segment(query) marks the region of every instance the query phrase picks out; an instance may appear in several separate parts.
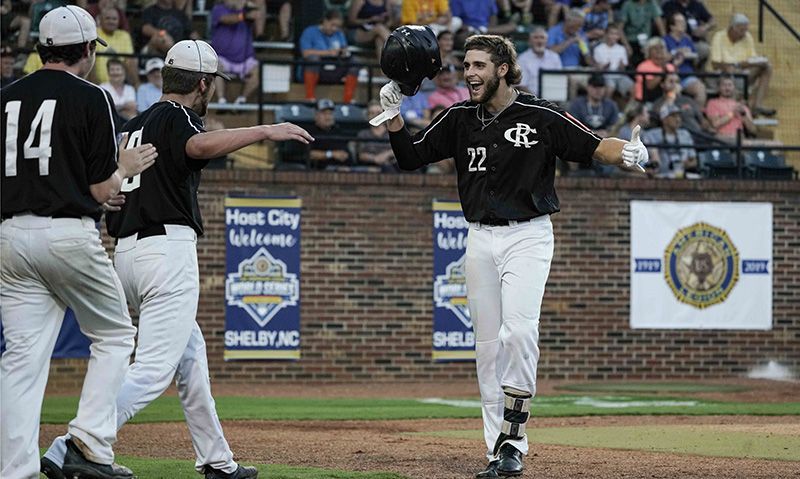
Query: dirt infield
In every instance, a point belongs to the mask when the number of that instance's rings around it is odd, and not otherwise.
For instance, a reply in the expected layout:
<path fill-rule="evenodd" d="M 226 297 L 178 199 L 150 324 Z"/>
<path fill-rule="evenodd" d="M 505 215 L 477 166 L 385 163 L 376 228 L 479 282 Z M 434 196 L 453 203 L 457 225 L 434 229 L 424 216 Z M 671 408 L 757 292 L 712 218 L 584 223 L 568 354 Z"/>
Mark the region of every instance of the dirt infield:
<path fill-rule="evenodd" d="M 447 430 L 480 430 L 480 419 L 437 419 L 431 420 L 358 421 L 227 421 L 222 424 L 238 459 L 244 462 L 271 463 L 361 471 L 393 471 L 412 478 L 438 479 L 469 478 L 484 465 L 482 441 L 428 436 L 420 433 Z M 542 445 L 534 445 L 526 462 L 528 478 L 795 478 L 800 477 L 800 463 L 787 461 L 720 458 L 652 452 Z M 533 418 L 529 424 L 528 434 L 534 438 L 537 428 L 573 426 L 695 425 L 793 434 L 800 429 L 800 416 L 609 416 L 605 417 Z M 261 387 L 217 387 L 214 392 L 219 396 L 232 394 L 284 396 L 367 397 L 476 397 L 474 385 L 385 384 L 381 385 L 334 385 L 309 388 L 294 385 Z M 162 423 L 158 424 L 129 424 L 121 430 L 116 452 L 121 455 L 183 459 L 193 459 L 193 453 L 185 423 Z M 734 401 L 796 401 L 800 394 L 800 383 L 738 381 L 752 388 L 748 391 L 726 394 L 703 394 L 690 396 Z M 42 444 L 46 445 L 64 426 L 46 424 L 42 429 Z M 542 394 L 552 393 L 554 384 L 542 385 Z"/>

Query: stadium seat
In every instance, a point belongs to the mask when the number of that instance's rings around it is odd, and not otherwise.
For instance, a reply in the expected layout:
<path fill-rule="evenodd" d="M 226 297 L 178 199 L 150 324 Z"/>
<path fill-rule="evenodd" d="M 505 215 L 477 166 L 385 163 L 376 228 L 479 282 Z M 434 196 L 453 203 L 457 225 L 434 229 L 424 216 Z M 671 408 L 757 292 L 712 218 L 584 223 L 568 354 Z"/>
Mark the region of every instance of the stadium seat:
<path fill-rule="evenodd" d="M 314 108 L 301 104 L 285 104 L 275 111 L 276 118 L 276 122 L 282 122 L 305 123 L 314 123 Z"/>
<path fill-rule="evenodd" d="M 759 179 L 766 179 L 789 180 L 793 179 L 795 175 L 795 169 L 786 165 L 783 156 L 776 154 L 769 150 L 765 149 L 763 150 L 752 150 L 745 152 L 745 164 L 751 177 Z"/>
<path fill-rule="evenodd" d="M 739 178 L 739 171 L 736 162 L 729 150 L 717 149 L 702 151 L 698 152 L 698 157 L 700 170 L 704 177 L 709 178 Z"/>
<path fill-rule="evenodd" d="M 337 104 L 334 111 L 335 120 L 342 130 L 344 134 L 355 136 L 360 130 L 365 129 L 369 127 L 365 114 L 365 109 L 355 105 L 341 104 Z"/>

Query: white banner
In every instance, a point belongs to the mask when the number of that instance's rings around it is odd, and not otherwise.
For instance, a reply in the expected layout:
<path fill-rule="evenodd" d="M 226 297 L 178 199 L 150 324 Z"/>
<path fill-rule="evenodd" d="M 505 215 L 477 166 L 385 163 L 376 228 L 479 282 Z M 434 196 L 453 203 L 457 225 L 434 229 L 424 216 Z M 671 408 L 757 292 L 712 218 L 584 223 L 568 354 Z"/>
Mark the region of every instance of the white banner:
<path fill-rule="evenodd" d="M 772 325 L 772 203 L 715 203 L 631 201 L 631 328 L 683 329 L 770 330 Z"/>

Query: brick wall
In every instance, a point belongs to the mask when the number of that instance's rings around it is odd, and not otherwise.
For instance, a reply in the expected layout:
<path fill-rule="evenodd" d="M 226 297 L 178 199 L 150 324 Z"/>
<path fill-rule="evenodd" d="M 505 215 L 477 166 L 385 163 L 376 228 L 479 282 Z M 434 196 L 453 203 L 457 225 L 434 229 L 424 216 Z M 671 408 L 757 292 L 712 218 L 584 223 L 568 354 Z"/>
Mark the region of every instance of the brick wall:
<path fill-rule="evenodd" d="M 636 179 L 563 179 L 557 183 L 563 211 L 553 217 L 557 247 L 542 308 L 540 377 L 552 379 L 690 378 L 736 376 L 769 359 L 800 367 L 800 182 L 659 181 Z M 453 177 L 414 175 L 382 175 L 253 171 L 207 171 L 200 192 L 207 234 L 198 243 L 201 279 L 200 322 L 206 336 L 211 371 L 215 381 L 243 382 L 255 380 L 374 381 L 437 380 L 473 378 L 473 363 L 433 363 L 430 358 L 431 345 L 432 199 L 457 199 Z M 629 200 L 768 201 L 774 204 L 774 241 L 773 331 L 665 331 L 629 329 Z M 301 295 L 302 360 L 223 362 L 224 306 L 224 195 L 297 196 L 303 199 Z M 79 385 L 84 361 L 52 361 L 51 382 L 54 387 Z"/>

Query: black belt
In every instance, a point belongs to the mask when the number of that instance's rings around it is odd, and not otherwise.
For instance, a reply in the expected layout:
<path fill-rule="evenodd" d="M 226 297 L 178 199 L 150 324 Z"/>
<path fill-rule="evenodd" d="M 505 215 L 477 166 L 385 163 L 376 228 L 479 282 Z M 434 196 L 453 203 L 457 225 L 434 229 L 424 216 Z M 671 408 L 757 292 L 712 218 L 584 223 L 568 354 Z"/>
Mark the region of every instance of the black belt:
<path fill-rule="evenodd" d="M 137 240 L 155 236 L 161 236 L 166 235 L 166 230 L 164 225 L 160 224 L 149 226 L 137 232 Z"/>
<path fill-rule="evenodd" d="M 483 225 L 496 226 L 508 226 L 511 220 L 519 223 L 530 221 L 534 218 L 521 219 L 517 220 L 513 220 L 498 218 L 489 218 L 491 219 L 482 220 L 478 222 Z"/>

